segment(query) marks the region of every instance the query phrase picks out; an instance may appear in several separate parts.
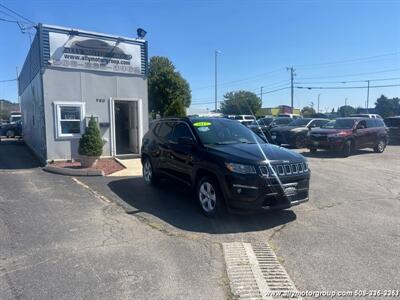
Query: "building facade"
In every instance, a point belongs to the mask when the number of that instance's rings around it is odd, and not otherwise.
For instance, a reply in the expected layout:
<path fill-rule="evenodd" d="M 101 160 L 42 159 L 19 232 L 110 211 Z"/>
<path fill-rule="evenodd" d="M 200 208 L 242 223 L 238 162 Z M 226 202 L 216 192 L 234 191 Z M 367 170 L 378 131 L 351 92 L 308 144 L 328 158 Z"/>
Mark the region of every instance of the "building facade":
<path fill-rule="evenodd" d="M 74 29 L 38 24 L 36 35 L 18 79 L 18 84 L 23 122 L 23 136 L 27 145 L 44 161 L 78 159 L 78 151 L 79 139 L 84 132 L 90 117 L 93 116 L 98 122 L 103 141 L 103 156 L 108 156 L 140 154 L 142 136 L 148 130 L 147 51 L 147 41 L 140 39 L 121 37 Z"/>

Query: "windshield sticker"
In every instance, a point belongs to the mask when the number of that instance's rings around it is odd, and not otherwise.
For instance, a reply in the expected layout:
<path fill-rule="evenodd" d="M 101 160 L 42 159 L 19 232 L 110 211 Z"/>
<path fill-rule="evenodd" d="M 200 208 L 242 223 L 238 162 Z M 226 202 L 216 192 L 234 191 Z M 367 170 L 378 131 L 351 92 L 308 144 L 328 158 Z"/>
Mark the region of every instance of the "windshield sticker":
<path fill-rule="evenodd" d="M 206 132 L 210 130 L 210 128 L 208 127 L 200 127 L 199 126 L 198 131 L 202 132 Z"/>
<path fill-rule="evenodd" d="M 198 127 L 212 126 L 211 125 L 213 124 L 210 122 L 197 122 L 193 124 L 193 126 Z"/>

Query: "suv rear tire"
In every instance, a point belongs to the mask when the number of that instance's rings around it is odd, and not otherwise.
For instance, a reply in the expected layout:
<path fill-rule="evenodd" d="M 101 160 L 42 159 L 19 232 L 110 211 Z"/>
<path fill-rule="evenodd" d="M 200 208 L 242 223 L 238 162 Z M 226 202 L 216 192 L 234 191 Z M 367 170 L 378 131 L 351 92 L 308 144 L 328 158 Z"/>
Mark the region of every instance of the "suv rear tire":
<path fill-rule="evenodd" d="M 347 141 L 343 144 L 342 152 L 342 156 L 344 157 L 348 157 L 352 154 L 353 150 L 353 145 L 352 141 L 349 140 Z"/>
<path fill-rule="evenodd" d="M 203 176 L 198 182 L 196 186 L 196 196 L 203 213 L 204 214 L 209 217 L 214 217 L 223 215 L 224 209 L 224 199 L 220 190 L 218 183 L 214 180 L 207 176 Z"/>
<path fill-rule="evenodd" d="M 304 134 L 300 134 L 295 137 L 295 146 L 297 149 L 304 148 L 306 145 L 306 136 Z"/>
<path fill-rule="evenodd" d="M 317 152 L 317 148 L 309 148 L 310 153 L 316 153 Z"/>
<path fill-rule="evenodd" d="M 143 162 L 143 169 L 142 167 L 143 178 L 146 183 L 150 185 L 155 185 L 157 184 L 159 180 L 158 176 L 155 175 L 153 166 L 150 159 L 146 157 Z"/>
<path fill-rule="evenodd" d="M 7 138 L 11 138 L 15 137 L 15 135 L 14 131 L 10 129 L 10 131 L 9 129 L 6 133 Z"/>
<path fill-rule="evenodd" d="M 380 139 L 378 142 L 378 144 L 373 148 L 374 150 L 374 152 L 379 153 L 383 153 L 386 147 L 386 141 L 384 139 Z"/>

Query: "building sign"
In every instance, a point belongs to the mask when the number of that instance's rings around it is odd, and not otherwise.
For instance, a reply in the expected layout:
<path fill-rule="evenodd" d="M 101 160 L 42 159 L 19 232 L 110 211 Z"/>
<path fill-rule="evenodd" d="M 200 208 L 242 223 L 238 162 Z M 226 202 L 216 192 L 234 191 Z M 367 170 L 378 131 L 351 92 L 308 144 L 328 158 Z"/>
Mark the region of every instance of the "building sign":
<path fill-rule="evenodd" d="M 67 68 L 113 72 L 135 74 L 141 74 L 141 50 L 140 45 L 132 44 L 121 41 L 112 41 L 94 38 L 83 37 L 61 33 L 49 32 L 50 48 L 50 62 L 52 66 L 57 66 Z"/>

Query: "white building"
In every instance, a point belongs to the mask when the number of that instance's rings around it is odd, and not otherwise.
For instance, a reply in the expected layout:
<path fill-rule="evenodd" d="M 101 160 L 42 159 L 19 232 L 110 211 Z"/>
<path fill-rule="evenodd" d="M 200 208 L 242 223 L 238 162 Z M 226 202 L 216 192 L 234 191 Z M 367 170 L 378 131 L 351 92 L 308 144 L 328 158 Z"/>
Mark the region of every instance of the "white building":
<path fill-rule="evenodd" d="M 84 131 L 89 118 L 93 115 L 98 121 L 104 143 L 103 156 L 111 156 L 131 154 L 140 154 L 141 138 L 148 128 L 147 55 L 147 41 L 139 39 L 115 36 L 69 28 L 39 24 L 34 40 L 18 79 L 23 123 L 23 134 L 26 144 L 44 161 L 74 159 L 78 158 L 78 141 Z"/>

